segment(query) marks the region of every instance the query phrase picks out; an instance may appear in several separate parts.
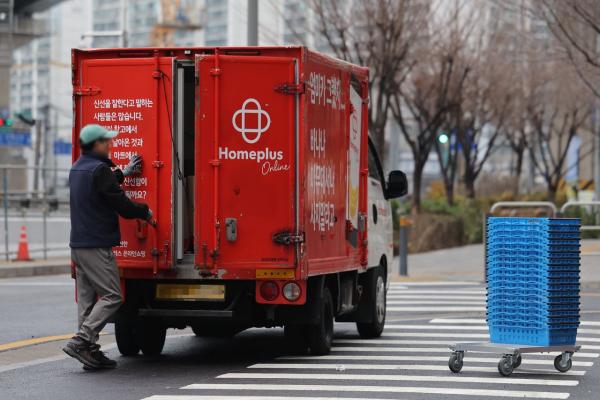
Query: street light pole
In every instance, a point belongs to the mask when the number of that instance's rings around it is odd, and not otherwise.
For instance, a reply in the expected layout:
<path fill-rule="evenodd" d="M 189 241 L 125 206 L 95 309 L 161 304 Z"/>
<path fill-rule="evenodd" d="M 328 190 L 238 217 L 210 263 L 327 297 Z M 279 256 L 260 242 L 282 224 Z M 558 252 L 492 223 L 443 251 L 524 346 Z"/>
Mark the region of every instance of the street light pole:
<path fill-rule="evenodd" d="M 258 0 L 248 0 L 247 19 L 247 46 L 258 46 Z"/>

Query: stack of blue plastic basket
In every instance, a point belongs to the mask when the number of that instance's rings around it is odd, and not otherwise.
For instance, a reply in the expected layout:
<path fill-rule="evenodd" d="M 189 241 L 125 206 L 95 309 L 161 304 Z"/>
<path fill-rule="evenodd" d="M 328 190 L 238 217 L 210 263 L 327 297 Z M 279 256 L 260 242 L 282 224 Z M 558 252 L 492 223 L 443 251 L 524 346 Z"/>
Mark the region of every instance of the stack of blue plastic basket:
<path fill-rule="evenodd" d="M 487 225 L 487 278 L 488 282 L 487 319 L 492 343 L 516 344 L 538 346 L 571 345 L 575 344 L 579 321 L 580 257 L 580 219 L 574 219 L 489 217 Z"/>

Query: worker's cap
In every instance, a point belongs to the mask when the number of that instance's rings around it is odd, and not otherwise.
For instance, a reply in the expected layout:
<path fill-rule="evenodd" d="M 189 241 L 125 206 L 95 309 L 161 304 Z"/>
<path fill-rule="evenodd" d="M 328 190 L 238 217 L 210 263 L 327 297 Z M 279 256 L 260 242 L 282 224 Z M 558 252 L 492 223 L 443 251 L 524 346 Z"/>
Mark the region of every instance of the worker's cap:
<path fill-rule="evenodd" d="M 80 130 L 80 135 L 79 137 L 82 144 L 88 144 L 99 139 L 110 139 L 116 137 L 119 133 L 116 131 L 110 131 L 103 127 L 99 125 L 95 124 L 88 124 Z"/>

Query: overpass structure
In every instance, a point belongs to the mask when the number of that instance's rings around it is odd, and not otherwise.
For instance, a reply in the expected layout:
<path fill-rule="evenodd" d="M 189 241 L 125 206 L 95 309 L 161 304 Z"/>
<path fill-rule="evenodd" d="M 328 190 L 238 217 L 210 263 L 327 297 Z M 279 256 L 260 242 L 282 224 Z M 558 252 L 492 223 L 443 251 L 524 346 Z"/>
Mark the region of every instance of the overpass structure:
<path fill-rule="evenodd" d="M 9 99 L 10 77 L 10 68 L 12 60 L 12 51 L 14 48 L 22 45 L 28 41 L 44 33 L 45 29 L 43 22 L 33 18 L 33 13 L 44 11 L 63 0 L 0 0 L 0 109 L 8 107 Z"/>

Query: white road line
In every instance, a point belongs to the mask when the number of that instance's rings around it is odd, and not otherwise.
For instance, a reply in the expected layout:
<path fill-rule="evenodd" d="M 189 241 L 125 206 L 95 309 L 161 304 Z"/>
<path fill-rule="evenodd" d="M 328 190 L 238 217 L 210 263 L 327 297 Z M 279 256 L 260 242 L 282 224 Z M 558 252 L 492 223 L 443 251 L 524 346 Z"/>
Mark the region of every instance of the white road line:
<path fill-rule="evenodd" d="M 389 324 L 384 327 L 389 330 L 414 330 L 418 329 L 429 330 L 482 330 L 487 331 L 489 327 L 485 326 L 472 326 L 450 325 L 408 325 Z M 579 328 L 577 333 L 593 334 L 600 335 L 600 330 L 594 329 Z"/>
<path fill-rule="evenodd" d="M 316 374 L 304 373 L 244 373 L 227 373 L 216 377 L 219 379 L 277 379 L 296 380 L 301 379 L 309 381 L 316 380 L 365 380 L 370 382 L 375 381 L 392 381 L 403 382 L 407 381 L 422 382 L 448 382 L 471 383 L 509 384 L 528 385 L 561 386 L 578 386 L 578 380 L 561 380 L 514 378 L 488 377 L 470 377 L 451 375 L 442 376 L 442 375 L 433 376 L 423 375 L 390 375 L 368 374 L 352 374 L 340 373 L 334 374 L 320 373 Z"/>
<path fill-rule="evenodd" d="M 335 339 L 334 344 L 378 344 L 401 345 L 448 345 L 448 341 L 432 340 L 413 340 L 391 339 Z M 600 350 L 600 346 L 596 345 L 582 345 L 582 350 Z"/>
<path fill-rule="evenodd" d="M 396 347 L 363 346 L 336 346 L 331 349 L 332 352 L 388 352 L 395 353 L 393 352 L 406 353 L 450 353 L 449 347 L 441 348 L 426 348 L 406 347 L 407 348 Z M 574 356 L 584 358 L 598 358 L 600 354 L 596 353 L 578 352 Z M 551 352 L 547 353 L 528 353 L 527 356 L 541 356 L 548 357 L 548 354 L 559 354 L 562 352 Z"/>
<path fill-rule="evenodd" d="M 390 299 L 388 298 L 387 304 L 390 305 L 436 305 L 434 304 L 441 305 L 445 305 L 449 304 L 456 305 L 474 305 L 472 306 L 481 305 L 486 305 L 485 299 L 484 301 L 479 300 L 463 301 L 448 301 L 432 300 L 434 301 L 426 300 L 404 300 Z"/>
<path fill-rule="evenodd" d="M 383 334 L 382 336 L 383 338 L 404 337 L 421 337 L 425 336 L 429 337 L 446 338 L 456 338 L 460 339 L 465 338 L 470 339 L 475 338 L 488 339 L 490 335 L 481 333 L 456 333 L 450 332 L 446 333 L 438 332 L 425 333 L 421 332 L 395 332 L 392 334 Z M 577 337 L 577 342 L 600 342 L 600 338 Z"/>
<path fill-rule="evenodd" d="M 427 330 L 465 330 L 469 331 L 474 330 L 488 330 L 488 326 L 472 326 L 450 325 L 412 325 L 408 324 L 404 325 L 394 324 L 386 324 L 384 329 L 397 330 L 416 330 L 420 329 Z"/>
<path fill-rule="evenodd" d="M 355 385 L 317 385 L 295 384 L 233 384 L 219 383 L 217 384 L 192 384 L 184 387 L 181 389 L 208 390 L 228 390 L 251 391 L 312 391 L 335 392 L 380 393 L 406 393 L 447 395 L 484 396 L 490 396 L 516 398 L 566 399 L 569 397 L 569 393 L 532 391 L 523 391 L 472 389 L 441 388 L 427 387 L 390 387 Z"/>
<path fill-rule="evenodd" d="M 435 324 L 486 324 L 486 319 L 479 319 L 475 318 L 471 319 L 464 319 L 442 318 L 436 318 L 429 321 L 430 323 Z M 596 321 L 582 321 L 579 325 L 586 326 L 600 326 L 600 322 Z M 431 298 L 427 296 L 423 298 Z"/>
<path fill-rule="evenodd" d="M 476 312 L 480 312 L 486 311 L 486 306 L 476 307 L 470 307 L 466 306 L 460 307 L 435 307 L 387 307 L 387 311 L 398 312 Z"/>
<path fill-rule="evenodd" d="M 430 294 L 437 295 L 473 295 L 486 296 L 486 290 L 445 290 L 441 288 L 437 290 L 401 290 L 389 289 L 387 292 L 388 295 L 426 295 Z"/>
<path fill-rule="evenodd" d="M 389 325 L 385 325 L 386 329 L 393 329 L 411 330 L 415 329 L 436 330 L 444 331 L 446 330 L 463 331 L 478 330 L 487 331 L 488 329 L 487 325 L 478 326 L 468 325 L 470 326 L 456 325 L 397 325 L 391 324 Z M 576 333 L 589 333 L 593 335 L 600 335 L 600 329 L 593 329 L 579 328 Z"/>
<path fill-rule="evenodd" d="M 59 286 L 63 287 L 64 286 L 74 287 L 75 286 L 74 282 L 0 282 L 0 286 L 5 287 L 42 287 Z"/>
<path fill-rule="evenodd" d="M 442 362 L 447 363 L 449 358 L 448 356 L 402 356 L 380 355 L 327 355 L 325 356 L 283 356 L 276 358 L 283 360 L 352 360 L 363 361 L 367 360 L 390 361 L 425 361 Z M 468 357 L 468 362 L 487 363 L 498 364 L 499 357 L 488 358 L 480 357 Z M 522 361 L 524 365 L 534 364 L 537 365 L 548 365 L 551 360 L 535 360 L 527 359 Z M 583 361 L 573 361 L 573 366 L 584 367 L 589 367 L 593 366 L 593 362 Z"/>
<path fill-rule="evenodd" d="M 467 281 L 446 281 L 442 282 L 438 281 L 433 281 L 429 282 L 404 282 L 398 283 L 392 282 L 389 287 L 403 286 L 407 286 L 411 287 L 416 286 L 481 286 L 483 282 Z"/>
<path fill-rule="evenodd" d="M 404 299 L 415 300 L 419 299 L 430 300 L 446 300 L 451 301 L 458 300 L 462 300 L 485 301 L 485 296 L 477 296 L 473 295 L 469 296 L 454 296 L 450 295 L 446 296 L 442 295 L 398 295 L 394 294 L 390 295 L 388 293 L 387 300 L 397 300 Z"/>
<path fill-rule="evenodd" d="M 152 395 L 154 396 L 147 397 L 141 400 L 357 400 L 357 398 L 331 397 L 295 397 L 291 398 L 288 396 L 257 396 L 223 395 Z M 383 400 L 380 399 L 361 397 L 361 400 Z"/>
<path fill-rule="evenodd" d="M 449 371 L 447 365 L 426 365 L 404 364 L 329 364 L 303 363 L 261 363 L 252 365 L 246 368 L 253 369 L 304 369 L 313 370 L 317 369 L 324 370 L 334 370 L 338 371 L 349 370 L 382 370 L 433 371 Z M 539 374 L 584 376 L 587 371 L 571 370 L 564 374 L 552 369 L 525 369 L 521 367 L 513 373 L 516 374 Z M 481 367 L 463 366 L 462 372 L 483 372 L 498 373 L 497 367 Z"/>

